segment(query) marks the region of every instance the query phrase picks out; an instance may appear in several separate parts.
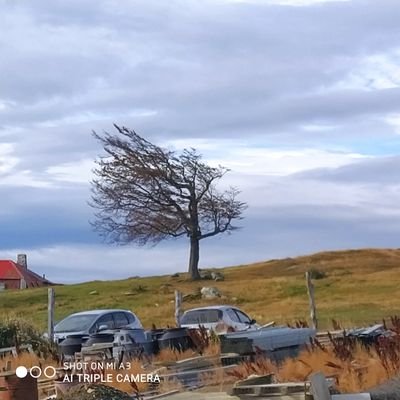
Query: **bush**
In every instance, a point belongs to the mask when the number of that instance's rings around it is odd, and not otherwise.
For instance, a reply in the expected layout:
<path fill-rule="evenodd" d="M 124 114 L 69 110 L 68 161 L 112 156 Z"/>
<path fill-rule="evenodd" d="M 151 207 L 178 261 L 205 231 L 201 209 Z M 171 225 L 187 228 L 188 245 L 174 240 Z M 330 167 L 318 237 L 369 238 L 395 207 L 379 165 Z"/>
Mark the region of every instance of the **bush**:
<path fill-rule="evenodd" d="M 26 346 L 30 345 L 35 353 L 46 358 L 49 356 L 56 358 L 57 354 L 57 350 L 54 344 L 50 343 L 49 341 L 42 337 L 41 333 L 34 327 L 28 323 L 18 318 L 6 318 L 0 321 L 0 348 L 15 347 L 18 349 L 22 346 Z"/>
<path fill-rule="evenodd" d="M 323 279 L 327 277 L 327 275 L 325 271 L 322 271 L 315 268 L 312 268 L 310 271 L 311 278 L 316 280 Z"/>

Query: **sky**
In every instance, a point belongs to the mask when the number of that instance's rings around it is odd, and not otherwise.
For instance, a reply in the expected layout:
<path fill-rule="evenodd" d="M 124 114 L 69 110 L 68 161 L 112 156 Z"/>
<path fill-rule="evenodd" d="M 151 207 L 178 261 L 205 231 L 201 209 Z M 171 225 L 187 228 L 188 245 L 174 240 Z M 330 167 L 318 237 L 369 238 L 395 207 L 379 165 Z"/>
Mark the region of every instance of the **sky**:
<path fill-rule="evenodd" d="M 240 199 L 249 205 L 239 231 L 202 241 L 200 267 L 228 266 L 327 250 L 373 247 L 400 247 L 400 33 L 398 0 L 170 0 L 126 0 L 0 0 L 0 259 L 15 259 L 17 253 L 27 253 L 29 266 L 52 281 L 68 283 L 99 279 L 111 279 L 186 271 L 188 258 L 187 240 L 167 241 L 155 247 L 117 246 L 104 243 L 88 222 L 94 216 L 89 204 L 93 161 L 102 151 L 90 132 L 113 132 L 113 122 L 136 130 L 140 135 L 163 147 L 178 151 L 190 147 L 198 149 L 209 164 L 227 166 L 231 171 L 220 184 L 237 186 L 241 191 Z"/>

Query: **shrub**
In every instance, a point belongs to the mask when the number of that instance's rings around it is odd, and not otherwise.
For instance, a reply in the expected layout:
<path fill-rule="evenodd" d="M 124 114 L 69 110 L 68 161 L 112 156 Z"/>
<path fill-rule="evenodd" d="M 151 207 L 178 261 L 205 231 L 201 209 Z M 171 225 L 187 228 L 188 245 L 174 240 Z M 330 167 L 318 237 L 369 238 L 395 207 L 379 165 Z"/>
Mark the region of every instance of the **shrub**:
<path fill-rule="evenodd" d="M 316 280 L 323 279 L 327 277 L 327 275 L 325 271 L 322 271 L 315 268 L 312 268 L 310 271 L 311 278 Z"/>
<path fill-rule="evenodd" d="M 21 346 L 26 346 L 30 345 L 35 353 L 46 358 L 50 356 L 56 358 L 57 353 L 55 345 L 51 344 L 49 341 L 42 337 L 41 333 L 33 326 L 26 322 L 20 319 L 7 317 L 0 321 L 0 348 L 11 347 L 16 347 L 18 351 Z"/>

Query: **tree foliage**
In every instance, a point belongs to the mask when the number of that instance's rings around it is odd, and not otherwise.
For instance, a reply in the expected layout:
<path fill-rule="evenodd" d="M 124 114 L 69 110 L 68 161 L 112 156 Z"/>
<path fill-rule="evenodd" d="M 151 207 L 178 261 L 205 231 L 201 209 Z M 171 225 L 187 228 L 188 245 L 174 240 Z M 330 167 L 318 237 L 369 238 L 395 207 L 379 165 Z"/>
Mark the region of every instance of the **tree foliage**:
<path fill-rule="evenodd" d="M 94 134 L 105 150 L 105 154 L 96 160 L 95 178 L 92 182 L 92 205 L 96 210 L 94 226 L 108 241 L 119 243 L 155 244 L 166 239 L 187 236 L 191 241 L 191 255 L 189 269 L 194 279 L 199 278 L 198 269 L 198 248 L 200 240 L 237 229 L 232 222 L 241 218 L 246 204 L 236 199 L 239 191 L 233 187 L 223 191 L 217 191 L 216 184 L 228 171 L 225 167 L 211 167 L 205 163 L 195 149 L 185 149 L 180 154 L 160 147 L 144 139 L 133 130 L 115 125 L 117 134 L 106 133 L 102 135 Z"/>

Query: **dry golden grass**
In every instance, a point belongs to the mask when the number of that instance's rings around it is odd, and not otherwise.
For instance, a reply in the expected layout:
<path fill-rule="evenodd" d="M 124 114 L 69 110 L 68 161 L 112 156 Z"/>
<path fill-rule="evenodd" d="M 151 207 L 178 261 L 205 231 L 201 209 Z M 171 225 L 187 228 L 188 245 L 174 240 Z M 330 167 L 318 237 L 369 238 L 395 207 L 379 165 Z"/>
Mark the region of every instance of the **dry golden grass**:
<path fill-rule="evenodd" d="M 161 381 L 160 385 L 158 386 L 158 390 L 160 394 L 166 393 L 177 390 L 181 392 L 185 390 L 182 384 L 179 380 L 175 378 L 171 378 L 171 379 Z"/>
<path fill-rule="evenodd" d="M 174 349 L 169 348 L 167 349 L 162 349 L 153 359 L 153 363 L 160 364 L 166 363 L 170 363 L 190 358 L 194 357 L 198 355 L 197 353 L 190 349 L 186 350 L 182 352 Z"/>
<path fill-rule="evenodd" d="M 129 376 L 132 375 L 148 374 L 151 371 L 145 369 L 141 361 L 130 361 L 130 367 L 123 370 L 106 370 L 105 373 L 110 373 L 113 377 L 112 382 L 108 385 L 127 393 L 140 392 L 148 391 L 149 385 L 147 381 L 139 381 L 135 383 L 125 382 L 117 382 L 123 380 L 120 376 L 117 380 L 117 375 Z"/>
<path fill-rule="evenodd" d="M 213 385 L 216 390 L 225 387 L 227 383 L 231 383 L 255 375 L 274 374 L 276 382 L 303 382 L 309 379 L 310 375 L 315 372 L 322 372 L 328 377 L 332 377 L 336 380 L 337 388 L 343 393 L 354 393 L 363 391 L 380 384 L 393 377 L 398 376 L 400 369 L 400 362 L 385 366 L 381 358 L 374 347 L 368 350 L 360 345 L 355 345 L 349 358 L 344 360 L 330 347 L 326 348 L 312 347 L 304 351 L 295 359 L 288 359 L 280 365 L 276 365 L 267 359 L 259 357 L 254 362 L 245 362 L 236 367 L 233 372 L 218 370 L 212 373 L 204 373 L 201 378 L 200 383 L 207 385 Z M 143 392 L 150 388 L 147 382 L 137 382 L 136 385 L 128 382 L 118 382 L 116 378 L 117 374 L 128 375 L 148 374 L 154 371 L 154 365 L 166 365 L 198 355 L 191 350 L 180 352 L 172 350 L 162 350 L 153 360 L 151 365 L 138 360 L 130 362 L 131 368 L 123 370 L 105 370 L 104 374 L 111 374 L 115 377 L 109 385 L 126 392 L 131 393 L 136 391 Z M 10 356 L 0 359 L 0 369 L 6 368 L 7 361 L 11 361 L 12 370 L 21 365 L 28 367 L 36 365 L 50 365 L 57 366 L 53 360 L 44 360 L 35 355 L 28 353 L 22 353 L 16 358 Z M 158 388 L 162 394 L 173 390 L 182 390 L 182 384 L 172 378 L 161 383 Z M 220 354 L 219 344 L 212 344 L 204 350 L 204 355 L 215 356 Z M 215 367 L 220 366 L 219 360 L 215 360 Z"/>
<path fill-rule="evenodd" d="M 45 360 L 41 358 L 35 354 L 27 353 L 21 353 L 16 357 L 9 355 L 4 357 L 0 357 L 0 370 L 5 370 L 9 362 L 10 364 L 11 370 L 15 370 L 19 366 L 25 366 L 26 368 L 30 368 L 34 366 L 52 366 L 57 367 L 57 362 L 49 358 Z"/>
<path fill-rule="evenodd" d="M 186 273 L 174 278 L 170 276 L 135 278 L 119 281 L 102 282 L 98 281 L 77 285 L 56 286 L 56 318 L 59 319 L 73 312 L 97 308 L 124 308 L 133 310 L 140 318 L 146 327 L 150 327 L 153 323 L 159 327 L 174 326 L 174 290 L 178 289 L 185 294 L 193 293 L 203 286 L 216 286 L 224 296 L 215 300 L 194 300 L 183 303 L 185 309 L 218 303 L 232 304 L 240 307 L 261 323 L 266 323 L 273 320 L 279 323 L 308 318 L 308 301 L 303 272 L 313 268 L 326 273 L 326 278 L 315 281 L 315 293 L 319 320 L 321 328 L 328 328 L 332 318 L 342 321 L 347 325 L 363 324 L 378 321 L 387 316 L 400 313 L 400 299 L 397 293 L 400 282 L 400 249 L 364 249 L 321 253 L 308 256 L 289 258 L 227 268 L 220 270 L 225 276 L 225 281 L 221 282 L 208 281 L 194 282 L 189 281 Z M 24 318 L 33 319 L 40 329 L 46 329 L 47 289 L 33 289 L 31 290 L 0 293 L 0 311 L 3 315 L 13 312 Z M 93 290 L 99 292 L 98 296 L 88 295 Z"/>
<path fill-rule="evenodd" d="M 203 353 L 203 355 L 208 356 L 217 356 L 221 354 L 221 348 L 219 343 L 212 343 L 206 347 Z"/>
<path fill-rule="evenodd" d="M 253 362 L 246 362 L 238 366 L 231 375 L 236 379 L 244 379 L 252 375 L 259 375 L 274 374 L 274 377 L 277 382 L 302 382 L 307 381 L 312 373 L 317 372 L 322 372 L 328 377 L 332 377 L 335 379 L 337 388 L 343 393 L 355 393 L 364 391 L 380 384 L 391 378 L 398 376 L 399 370 L 397 369 L 387 370 L 374 348 L 369 351 L 359 345 L 353 355 L 352 359 L 344 361 L 337 357 L 331 349 L 325 351 L 318 348 L 311 351 L 305 351 L 296 359 L 288 359 L 282 364 L 278 366 L 263 358 L 258 359 Z"/>

